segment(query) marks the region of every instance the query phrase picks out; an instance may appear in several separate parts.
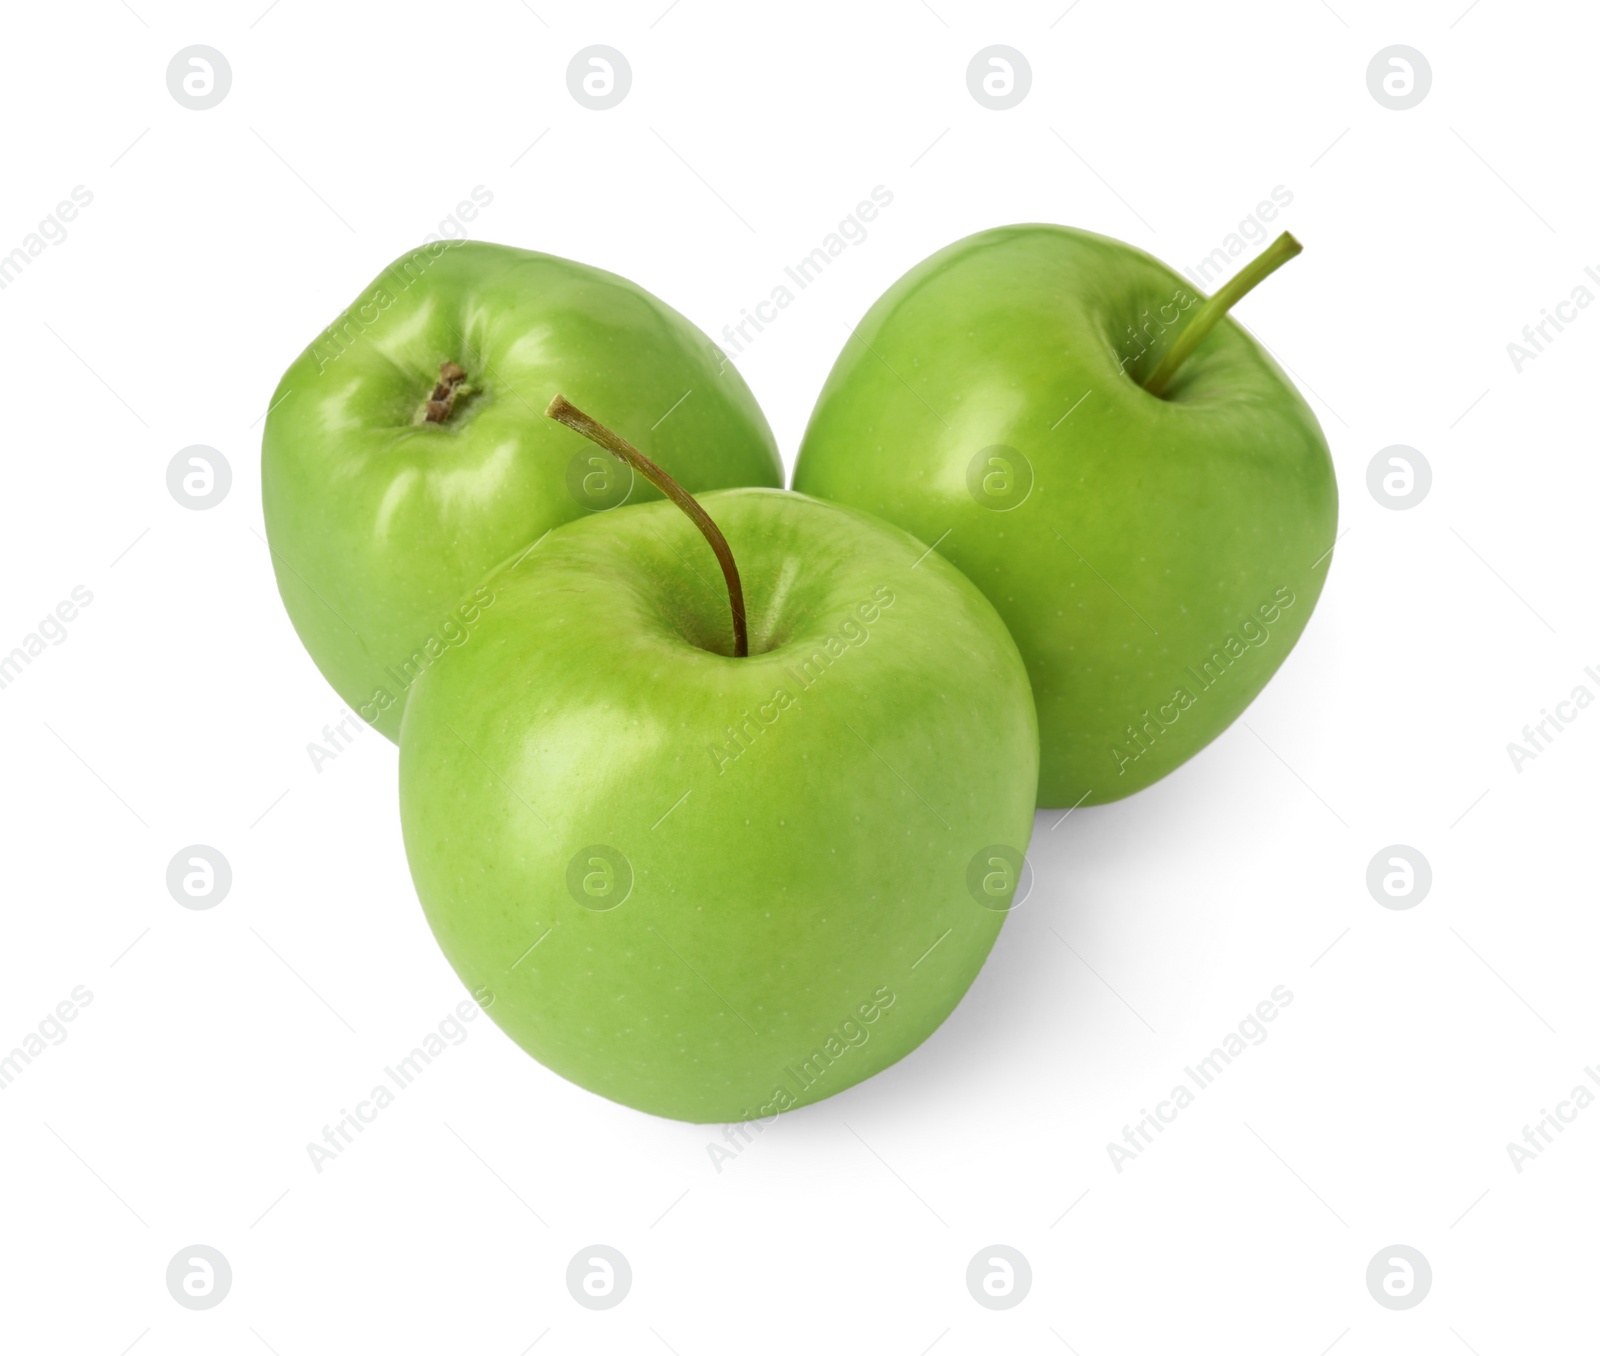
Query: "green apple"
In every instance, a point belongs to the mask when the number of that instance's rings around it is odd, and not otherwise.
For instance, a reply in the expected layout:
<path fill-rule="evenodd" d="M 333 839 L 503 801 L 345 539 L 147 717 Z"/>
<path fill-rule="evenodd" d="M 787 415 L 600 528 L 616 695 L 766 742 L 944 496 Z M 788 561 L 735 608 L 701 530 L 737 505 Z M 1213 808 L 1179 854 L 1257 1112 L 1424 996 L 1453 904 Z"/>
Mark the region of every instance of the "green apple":
<path fill-rule="evenodd" d="M 301 640 L 329 682 L 352 708 L 393 739 L 415 679 L 479 624 L 481 604 L 467 596 L 485 574 L 553 526 L 657 492 L 599 449 L 576 450 L 569 434 L 540 417 L 550 390 L 560 387 L 604 406 L 637 430 L 643 447 L 689 489 L 782 485 L 782 468 L 769 427 L 742 378 L 699 329 L 650 293 L 618 276 L 568 260 L 493 244 L 436 242 L 390 264 L 284 373 L 267 415 L 262 454 L 263 511 L 280 593 Z"/>
<path fill-rule="evenodd" d="M 1090 233 L 1049 225 L 1019 225 L 982 232 L 949 246 L 912 269 L 873 305 L 833 367 L 807 426 L 793 481 L 799 491 L 873 511 L 933 544 L 987 594 L 1011 629 L 1032 679 L 1041 733 L 1040 804 L 1060 807 L 1115 800 L 1159 780 L 1220 734 L 1259 692 L 1299 638 L 1320 592 L 1335 534 L 1337 496 L 1330 454 L 1315 417 L 1269 354 L 1225 312 L 1236 298 L 1300 248 L 1287 235 L 1203 305 L 1181 276 L 1136 248 Z"/>
<path fill-rule="evenodd" d="M 894 1063 L 931 1035 L 965 993 L 993 944 L 1025 866 L 1037 784 L 1037 727 L 1024 667 L 1004 624 L 975 587 L 913 537 L 866 514 L 781 490 L 735 489 L 700 497 L 730 589 L 696 526 L 672 503 L 630 507 L 563 525 L 484 582 L 493 599 L 469 642 L 420 675 L 407 705 L 400 740 L 401 813 L 407 855 L 424 912 L 447 958 L 493 1019 L 534 1058 L 580 1086 L 645 1112 L 696 1122 L 762 1119 L 830 1095 Z M 739 656 L 735 618 L 747 617 L 748 653 Z M 568 421 L 594 436 L 605 431 L 569 409 Z"/>

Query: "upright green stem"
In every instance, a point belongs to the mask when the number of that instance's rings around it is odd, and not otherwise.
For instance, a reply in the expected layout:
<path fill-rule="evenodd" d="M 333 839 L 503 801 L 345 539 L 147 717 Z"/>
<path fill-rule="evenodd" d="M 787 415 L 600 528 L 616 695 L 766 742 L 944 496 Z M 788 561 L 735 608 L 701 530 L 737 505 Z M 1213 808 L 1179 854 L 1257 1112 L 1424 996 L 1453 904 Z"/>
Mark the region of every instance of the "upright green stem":
<path fill-rule="evenodd" d="M 1248 264 L 1206 302 L 1179 334 L 1143 385 L 1152 395 L 1161 396 L 1182 364 L 1236 302 L 1277 269 L 1301 252 L 1303 247 L 1289 232 L 1284 232 L 1265 250 Z"/>
<path fill-rule="evenodd" d="M 741 581 L 728 543 L 714 522 L 696 500 L 662 468 L 620 436 L 568 402 L 564 396 L 556 395 L 545 414 L 610 452 L 642 475 L 685 513 L 703 534 L 717 558 L 726 582 L 733 622 L 735 657 L 748 657 L 748 637 Z"/>

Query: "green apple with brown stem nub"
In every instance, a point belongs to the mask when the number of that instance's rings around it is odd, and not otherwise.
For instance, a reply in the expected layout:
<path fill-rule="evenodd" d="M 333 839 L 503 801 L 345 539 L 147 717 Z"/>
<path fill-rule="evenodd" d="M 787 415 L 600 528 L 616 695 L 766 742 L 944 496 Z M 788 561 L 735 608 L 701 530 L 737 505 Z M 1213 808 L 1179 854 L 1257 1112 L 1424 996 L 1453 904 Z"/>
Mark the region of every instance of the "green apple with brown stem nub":
<path fill-rule="evenodd" d="M 471 635 L 494 596 L 474 590 L 487 573 L 551 528 L 627 502 L 657 497 L 657 490 L 598 449 L 574 450 L 569 436 L 540 416 L 549 390 L 558 386 L 605 407 L 637 429 L 642 446 L 690 490 L 782 485 L 782 467 L 768 424 L 739 374 L 702 331 L 655 296 L 624 278 L 569 260 L 494 244 L 440 241 L 403 256 L 378 276 L 284 373 L 267 415 L 262 452 L 263 511 L 279 590 L 297 632 L 314 661 L 348 705 L 389 737 L 396 739 L 407 694 L 419 675 Z"/>

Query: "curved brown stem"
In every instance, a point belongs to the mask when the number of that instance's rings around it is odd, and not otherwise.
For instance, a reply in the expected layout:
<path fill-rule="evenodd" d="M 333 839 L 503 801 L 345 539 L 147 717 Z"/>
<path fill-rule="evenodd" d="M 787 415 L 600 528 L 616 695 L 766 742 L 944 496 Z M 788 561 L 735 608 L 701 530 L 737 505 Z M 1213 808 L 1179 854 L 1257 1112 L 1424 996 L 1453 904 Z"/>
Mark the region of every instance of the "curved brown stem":
<path fill-rule="evenodd" d="M 705 537 L 717 558 L 726 582 L 733 622 L 735 657 L 748 657 L 748 637 L 741 580 L 731 550 L 723 534 L 699 503 L 662 468 L 620 436 L 573 405 L 558 394 L 547 407 L 546 414 L 616 456 L 642 475 L 685 513 Z"/>

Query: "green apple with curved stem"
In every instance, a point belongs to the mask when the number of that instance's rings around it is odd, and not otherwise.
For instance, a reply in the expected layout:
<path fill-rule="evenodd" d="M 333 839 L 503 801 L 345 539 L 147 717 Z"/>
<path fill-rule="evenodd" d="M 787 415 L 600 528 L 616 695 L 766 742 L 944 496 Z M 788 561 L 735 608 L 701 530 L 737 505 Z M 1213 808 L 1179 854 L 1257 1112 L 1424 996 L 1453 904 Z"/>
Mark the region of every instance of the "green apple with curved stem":
<path fill-rule="evenodd" d="M 1060 807 L 1115 801 L 1167 775 L 1221 733 L 1258 694 L 1300 636 L 1321 591 L 1335 535 L 1337 495 L 1329 449 L 1313 414 L 1276 362 L 1227 312 L 1243 294 L 1301 248 L 1287 233 L 1206 303 L 1178 275 L 1140 250 L 1105 237 L 1051 225 L 1018 225 L 987 231 L 957 242 L 912 269 L 875 303 L 838 359 L 815 406 L 797 461 L 795 489 L 877 513 L 935 546 L 985 592 L 1011 628 L 1032 680 L 1041 732 L 1040 803 Z"/>
<path fill-rule="evenodd" d="M 296 630 L 318 667 L 351 708 L 395 739 L 407 694 L 419 674 L 472 634 L 486 605 L 472 590 L 487 573 L 554 526 L 657 492 L 599 449 L 576 452 L 567 434 L 540 417 L 547 392 L 558 384 L 627 418 L 647 450 L 689 489 L 782 485 L 782 469 L 768 424 L 741 377 L 700 330 L 649 292 L 618 276 L 568 260 L 493 244 L 438 242 L 398 259 L 290 366 L 272 399 L 262 449 L 263 510 L 280 593 Z"/>
<path fill-rule="evenodd" d="M 1037 781 L 1037 728 L 1023 664 L 999 616 L 965 577 L 906 533 L 863 513 L 783 491 L 742 488 L 675 502 L 626 508 L 561 526 L 486 582 L 496 598 L 471 642 L 422 674 L 408 702 L 400 738 L 401 825 L 418 896 L 445 956 L 507 1034 L 550 1069 L 596 1093 L 654 1114 L 700 1122 L 763 1118 L 830 1095 L 890 1065 L 925 1040 L 953 1009 L 985 960 L 1025 871 Z M 558 398 L 550 413 L 655 478 L 659 471 L 625 441 Z"/>

